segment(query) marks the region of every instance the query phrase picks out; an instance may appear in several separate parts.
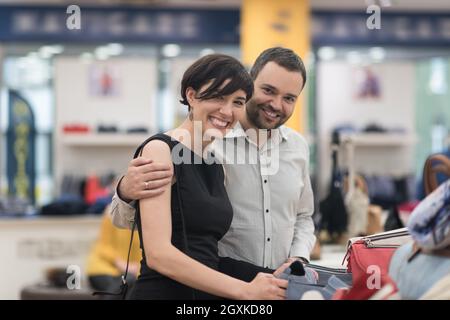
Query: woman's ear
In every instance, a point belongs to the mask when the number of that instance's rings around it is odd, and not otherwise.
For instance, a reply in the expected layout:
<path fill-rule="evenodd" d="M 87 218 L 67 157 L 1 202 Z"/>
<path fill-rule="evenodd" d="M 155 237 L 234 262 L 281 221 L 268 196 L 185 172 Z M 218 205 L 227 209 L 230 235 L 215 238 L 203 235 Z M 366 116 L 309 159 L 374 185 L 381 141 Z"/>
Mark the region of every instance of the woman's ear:
<path fill-rule="evenodd" d="M 188 87 L 186 90 L 186 97 L 189 104 L 192 107 L 194 101 L 196 97 L 196 92 L 192 87 Z"/>

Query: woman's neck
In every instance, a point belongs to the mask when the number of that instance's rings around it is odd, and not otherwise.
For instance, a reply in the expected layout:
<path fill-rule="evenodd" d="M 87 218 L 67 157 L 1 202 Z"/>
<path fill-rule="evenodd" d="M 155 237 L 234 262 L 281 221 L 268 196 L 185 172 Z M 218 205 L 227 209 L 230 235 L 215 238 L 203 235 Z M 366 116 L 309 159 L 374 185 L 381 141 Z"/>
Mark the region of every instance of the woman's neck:
<path fill-rule="evenodd" d="M 174 129 L 170 131 L 170 135 L 177 140 L 182 143 L 194 152 L 199 155 L 203 155 L 203 153 L 206 148 L 212 141 L 204 140 L 203 137 L 202 122 L 198 121 L 194 123 L 192 120 L 186 119 L 181 125 Z"/>

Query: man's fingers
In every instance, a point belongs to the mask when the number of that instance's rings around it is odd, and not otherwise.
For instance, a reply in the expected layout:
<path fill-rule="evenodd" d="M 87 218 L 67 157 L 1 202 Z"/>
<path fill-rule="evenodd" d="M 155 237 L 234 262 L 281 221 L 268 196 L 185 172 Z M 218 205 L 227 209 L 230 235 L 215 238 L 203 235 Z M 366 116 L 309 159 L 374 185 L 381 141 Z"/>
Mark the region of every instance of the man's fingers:
<path fill-rule="evenodd" d="M 172 176 L 172 172 L 170 171 L 154 171 L 156 172 L 151 172 L 143 174 L 142 177 L 144 181 L 148 181 L 149 182 L 164 179 L 171 178 Z"/>
<path fill-rule="evenodd" d="M 146 186 L 147 186 L 146 190 L 151 190 L 160 189 L 160 188 L 165 186 L 170 183 L 171 183 L 172 179 L 171 176 L 170 178 L 155 180 L 151 180 L 147 182 Z"/>
<path fill-rule="evenodd" d="M 153 161 L 153 160 L 143 157 L 138 157 L 130 161 L 130 166 L 139 166 L 146 165 L 154 162 Z"/>
<path fill-rule="evenodd" d="M 139 167 L 138 169 L 140 172 L 141 173 L 147 173 L 161 171 L 168 171 L 170 172 L 172 168 L 171 167 L 170 165 L 163 163 L 156 163 L 152 162 L 154 163 L 147 164 Z"/>

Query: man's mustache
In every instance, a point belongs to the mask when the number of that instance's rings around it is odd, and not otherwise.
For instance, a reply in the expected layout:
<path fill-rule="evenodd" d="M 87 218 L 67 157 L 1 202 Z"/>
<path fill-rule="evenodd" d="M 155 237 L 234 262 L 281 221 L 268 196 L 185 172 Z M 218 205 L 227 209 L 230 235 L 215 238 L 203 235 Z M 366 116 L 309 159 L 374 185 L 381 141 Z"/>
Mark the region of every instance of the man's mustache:
<path fill-rule="evenodd" d="M 281 118 L 285 115 L 284 114 L 278 111 L 276 111 L 269 105 L 264 105 L 262 104 L 258 106 L 260 108 L 266 111 L 268 111 L 274 113 L 280 118 Z"/>

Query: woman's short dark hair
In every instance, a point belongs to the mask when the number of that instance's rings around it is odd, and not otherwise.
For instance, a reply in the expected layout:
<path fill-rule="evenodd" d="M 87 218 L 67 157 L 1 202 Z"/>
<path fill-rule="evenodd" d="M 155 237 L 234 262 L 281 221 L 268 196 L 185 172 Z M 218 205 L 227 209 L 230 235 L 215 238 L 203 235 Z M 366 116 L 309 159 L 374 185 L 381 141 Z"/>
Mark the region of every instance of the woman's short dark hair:
<path fill-rule="evenodd" d="M 206 84 L 211 81 L 211 85 L 197 96 L 197 99 L 206 100 L 229 95 L 239 90 L 243 90 L 246 94 L 246 102 L 252 97 L 254 89 L 253 82 L 249 74 L 241 63 L 236 59 L 230 56 L 222 54 L 211 54 L 202 57 L 192 64 L 184 73 L 181 83 L 181 103 L 190 107 L 186 95 L 186 90 L 190 87 L 197 91 Z M 225 86 L 221 88 L 225 80 L 231 79 Z"/>

